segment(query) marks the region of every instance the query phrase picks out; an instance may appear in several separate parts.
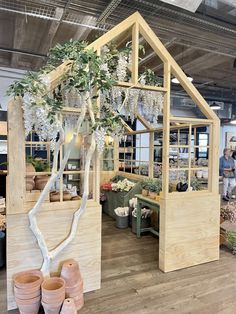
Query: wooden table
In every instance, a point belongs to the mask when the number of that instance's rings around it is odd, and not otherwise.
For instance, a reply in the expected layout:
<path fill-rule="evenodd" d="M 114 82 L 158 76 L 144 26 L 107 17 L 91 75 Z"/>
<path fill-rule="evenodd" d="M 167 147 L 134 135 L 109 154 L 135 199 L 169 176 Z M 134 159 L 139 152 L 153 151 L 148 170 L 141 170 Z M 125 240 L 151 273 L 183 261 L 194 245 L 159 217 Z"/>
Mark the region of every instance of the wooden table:
<path fill-rule="evenodd" d="M 159 212 L 160 210 L 160 205 L 158 201 L 142 195 L 143 194 L 138 194 L 134 196 L 138 197 L 137 198 L 137 215 L 136 234 L 139 239 L 140 237 L 142 232 L 146 232 L 148 231 L 158 236 L 159 236 L 159 232 L 158 232 L 152 227 L 145 228 L 141 228 L 141 210 L 143 207 L 147 207 L 151 209 Z"/>

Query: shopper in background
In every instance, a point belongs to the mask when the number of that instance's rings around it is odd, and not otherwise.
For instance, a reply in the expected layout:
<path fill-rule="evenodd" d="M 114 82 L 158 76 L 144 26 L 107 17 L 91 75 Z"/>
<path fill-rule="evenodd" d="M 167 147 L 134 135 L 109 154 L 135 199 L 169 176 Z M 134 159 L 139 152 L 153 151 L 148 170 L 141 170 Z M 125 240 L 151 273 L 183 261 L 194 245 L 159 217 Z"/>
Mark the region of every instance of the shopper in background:
<path fill-rule="evenodd" d="M 220 176 L 223 176 L 223 200 L 228 201 L 230 200 L 230 197 L 235 199 L 235 195 L 231 194 L 232 191 L 235 186 L 235 162 L 233 158 L 231 156 L 231 150 L 227 148 L 225 148 L 223 152 L 224 155 L 220 158 Z"/>

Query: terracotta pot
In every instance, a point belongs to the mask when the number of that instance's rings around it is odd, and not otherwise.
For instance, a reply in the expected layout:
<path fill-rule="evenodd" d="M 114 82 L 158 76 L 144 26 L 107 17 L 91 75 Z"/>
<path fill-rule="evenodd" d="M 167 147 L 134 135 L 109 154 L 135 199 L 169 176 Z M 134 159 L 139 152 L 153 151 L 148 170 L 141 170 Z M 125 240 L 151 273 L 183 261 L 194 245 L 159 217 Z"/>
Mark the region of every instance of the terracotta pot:
<path fill-rule="evenodd" d="M 55 304 L 49 304 L 42 301 L 42 305 L 44 309 L 44 313 L 47 314 L 59 314 L 60 312 L 60 311 L 63 301 L 59 303 Z"/>
<path fill-rule="evenodd" d="M 63 191 L 63 201 L 66 201 L 71 200 L 72 197 L 70 193 L 65 191 L 64 193 Z"/>
<path fill-rule="evenodd" d="M 32 304 L 17 304 L 19 311 L 22 314 L 38 314 L 40 306 L 40 301 L 37 302 Z"/>
<path fill-rule="evenodd" d="M 59 313 L 62 314 L 77 314 L 77 310 L 73 299 L 72 298 L 68 298 L 64 300 L 61 312 Z"/>
<path fill-rule="evenodd" d="M 79 265 L 74 259 L 71 259 L 63 263 L 62 269 L 61 272 L 61 278 L 63 278 L 65 280 L 66 284 L 66 288 L 69 287 L 74 287 L 72 286 L 79 284 L 77 283 L 82 281 L 82 280 L 80 272 Z"/>
<path fill-rule="evenodd" d="M 36 298 L 40 296 L 41 296 L 41 291 L 39 288 L 37 291 L 29 293 L 25 294 L 27 293 L 16 292 L 14 288 L 14 292 L 15 298 L 17 298 L 22 300 L 26 300 Z M 24 290 L 23 288 L 22 290 Z"/>
<path fill-rule="evenodd" d="M 19 299 L 15 297 L 16 303 L 19 304 L 24 304 L 22 305 L 31 304 L 35 304 L 41 301 L 41 295 L 39 296 L 31 299 L 25 300 Z"/>
<path fill-rule="evenodd" d="M 26 177 L 29 178 L 34 178 L 34 175 L 27 175 L 28 172 L 35 172 L 35 168 L 34 167 L 31 163 L 26 163 Z"/>
<path fill-rule="evenodd" d="M 73 298 L 77 311 L 79 311 L 84 305 L 84 299 L 83 294 L 81 297 L 77 297 Z"/>
<path fill-rule="evenodd" d="M 30 191 L 33 190 L 33 189 L 35 185 L 34 179 L 26 177 L 26 191 Z"/>
<path fill-rule="evenodd" d="M 83 281 L 79 281 L 81 282 L 77 282 L 79 283 L 71 287 L 67 287 L 66 285 L 66 297 L 69 298 L 75 297 L 80 295 L 83 294 Z"/>
<path fill-rule="evenodd" d="M 49 179 L 48 175 L 38 175 L 40 176 L 36 176 L 35 179 L 35 189 L 38 190 L 43 190 L 46 185 L 48 181 L 48 177 Z"/>
<path fill-rule="evenodd" d="M 142 189 L 142 195 L 144 196 L 148 196 L 149 192 L 148 190 L 144 189 Z"/>
<path fill-rule="evenodd" d="M 156 199 L 157 194 L 158 193 L 154 192 L 149 191 L 149 197 L 152 199 Z"/>
<path fill-rule="evenodd" d="M 225 221 L 223 217 L 220 216 L 220 224 L 221 224 Z"/>
<path fill-rule="evenodd" d="M 29 289 L 24 287 L 25 288 L 19 288 L 16 286 L 14 286 L 14 291 L 15 293 L 26 294 L 33 293 L 39 291 L 41 292 L 41 286 L 38 286 L 30 288 Z"/>
<path fill-rule="evenodd" d="M 56 295 L 57 296 L 51 295 L 50 296 L 48 295 L 42 294 L 42 300 L 44 303 L 51 304 L 55 304 L 62 303 L 64 301 L 65 297 L 65 292 L 64 294 Z"/>
<path fill-rule="evenodd" d="M 63 278 L 56 277 L 52 277 L 44 280 L 41 286 L 42 290 L 42 295 L 60 295 L 65 293 L 65 282 Z"/>
<path fill-rule="evenodd" d="M 50 202 L 56 202 L 60 201 L 60 193 L 58 192 L 51 192 L 50 195 Z"/>
<path fill-rule="evenodd" d="M 72 200 L 81 200 L 81 197 L 79 196 L 75 196 L 70 199 Z"/>
<path fill-rule="evenodd" d="M 43 280 L 43 276 L 41 271 L 37 270 L 27 270 L 29 271 L 25 271 L 15 274 L 13 277 L 14 285 L 19 288 L 25 289 L 29 289 L 40 286 Z"/>

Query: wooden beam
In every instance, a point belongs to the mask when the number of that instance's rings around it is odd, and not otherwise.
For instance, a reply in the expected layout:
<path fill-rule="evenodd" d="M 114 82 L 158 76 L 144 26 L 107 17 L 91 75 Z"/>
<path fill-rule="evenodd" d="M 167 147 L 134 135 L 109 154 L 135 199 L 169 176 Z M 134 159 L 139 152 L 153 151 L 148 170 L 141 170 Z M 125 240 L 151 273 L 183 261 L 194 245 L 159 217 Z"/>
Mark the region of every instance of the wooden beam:
<path fill-rule="evenodd" d="M 131 75 L 132 83 L 134 84 L 138 84 L 139 68 L 138 69 L 139 65 L 138 63 L 139 61 L 139 26 L 137 22 L 136 21 L 132 28 L 132 62 Z"/>

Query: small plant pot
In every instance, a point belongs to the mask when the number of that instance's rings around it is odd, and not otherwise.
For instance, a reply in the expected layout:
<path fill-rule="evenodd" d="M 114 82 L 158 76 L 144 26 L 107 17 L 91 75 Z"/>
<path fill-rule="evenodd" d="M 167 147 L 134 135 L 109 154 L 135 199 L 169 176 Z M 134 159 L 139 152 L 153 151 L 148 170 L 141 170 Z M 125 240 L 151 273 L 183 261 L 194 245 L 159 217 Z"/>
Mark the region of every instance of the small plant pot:
<path fill-rule="evenodd" d="M 16 302 L 20 313 L 23 314 L 38 314 L 40 306 L 40 300 L 34 303 L 29 304 L 17 303 L 17 300 Z"/>
<path fill-rule="evenodd" d="M 23 300 L 27 300 L 36 298 L 41 296 L 41 291 L 39 288 L 38 290 L 34 292 L 30 292 L 26 294 L 27 293 L 16 292 L 15 288 L 14 291 L 15 298 Z"/>
<path fill-rule="evenodd" d="M 116 217 L 116 227 L 120 229 L 123 229 L 128 228 L 129 221 L 129 217 L 128 215 L 126 216 L 121 216 L 115 215 Z"/>
<path fill-rule="evenodd" d="M 77 314 L 77 311 L 74 300 L 72 298 L 68 298 L 64 300 L 62 308 L 60 314 Z"/>
<path fill-rule="evenodd" d="M 56 277 L 52 277 L 44 280 L 41 286 L 42 290 L 42 296 L 59 296 L 65 294 L 65 280 L 62 278 Z"/>
<path fill-rule="evenodd" d="M 59 314 L 61 309 L 61 307 L 63 303 L 63 301 L 58 303 L 53 304 L 49 304 L 42 301 L 42 305 L 44 309 L 44 313 L 47 314 Z"/>
<path fill-rule="evenodd" d="M 32 191 L 34 188 L 35 184 L 34 179 L 26 177 L 26 191 Z"/>
<path fill-rule="evenodd" d="M 66 288 L 72 287 L 78 284 L 78 282 L 82 282 L 82 278 L 80 273 L 79 264 L 73 259 L 67 260 L 69 261 L 64 262 L 62 268 L 60 277 L 64 279 L 66 284 Z"/>
<path fill-rule="evenodd" d="M 44 295 L 42 292 L 42 298 L 43 302 L 47 303 L 52 304 L 63 302 L 63 301 L 65 298 L 65 294 L 66 293 L 62 292 L 59 294 L 51 295 L 51 294 L 49 295 L 44 293 Z"/>
<path fill-rule="evenodd" d="M 79 296 L 83 294 L 83 283 L 82 281 L 80 282 L 76 285 L 72 287 L 66 287 L 66 298 L 71 298 Z"/>
<path fill-rule="evenodd" d="M 77 311 L 79 311 L 84 305 L 84 299 L 83 295 L 80 297 L 75 297 L 73 298 Z"/>
<path fill-rule="evenodd" d="M 149 192 L 148 190 L 144 189 L 142 189 L 142 195 L 144 196 L 148 196 Z"/>
<path fill-rule="evenodd" d="M 15 274 L 13 277 L 14 285 L 18 288 L 20 288 L 24 290 L 31 289 L 36 287 L 40 287 L 41 284 L 43 280 L 43 276 L 41 271 L 37 270 L 27 270 L 29 271 L 25 271 Z"/>
<path fill-rule="evenodd" d="M 155 192 L 149 191 L 149 197 L 152 199 L 156 199 L 157 195 L 157 193 Z"/>
<path fill-rule="evenodd" d="M 35 189 L 38 190 L 43 190 L 46 185 L 48 181 L 48 177 L 49 179 L 48 175 L 38 175 L 40 176 L 36 176 L 35 179 Z"/>
<path fill-rule="evenodd" d="M 41 286 L 38 286 L 30 288 L 19 288 L 16 286 L 14 286 L 14 293 L 17 294 L 26 294 L 26 295 L 30 293 L 41 292 Z"/>

